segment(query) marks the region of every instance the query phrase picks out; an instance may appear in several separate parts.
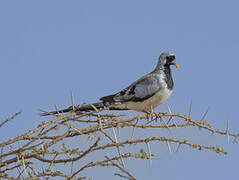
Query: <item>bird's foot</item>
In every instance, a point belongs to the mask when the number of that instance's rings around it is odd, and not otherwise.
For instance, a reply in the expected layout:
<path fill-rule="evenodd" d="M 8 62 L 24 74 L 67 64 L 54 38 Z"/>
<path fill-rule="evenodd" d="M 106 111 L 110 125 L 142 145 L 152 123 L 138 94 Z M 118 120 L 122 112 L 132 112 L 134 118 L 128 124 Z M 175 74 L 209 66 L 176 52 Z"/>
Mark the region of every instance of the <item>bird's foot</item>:
<path fill-rule="evenodd" d="M 151 122 L 155 120 L 155 122 L 158 118 L 158 114 L 152 111 L 149 111 L 145 110 L 142 112 L 146 113 L 147 119 L 151 121 L 149 122 Z M 154 117 L 155 117 L 155 118 L 154 119 Z"/>

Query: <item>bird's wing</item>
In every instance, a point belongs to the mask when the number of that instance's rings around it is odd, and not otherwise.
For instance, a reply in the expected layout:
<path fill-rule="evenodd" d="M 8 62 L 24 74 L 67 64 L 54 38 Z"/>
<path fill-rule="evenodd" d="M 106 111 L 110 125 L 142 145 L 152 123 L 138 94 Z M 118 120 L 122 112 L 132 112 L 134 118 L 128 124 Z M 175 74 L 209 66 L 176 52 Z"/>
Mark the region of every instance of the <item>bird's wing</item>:
<path fill-rule="evenodd" d="M 104 102 L 108 102 L 110 103 L 115 102 L 119 102 L 136 101 L 134 102 L 142 101 L 151 97 L 152 96 L 162 88 L 162 83 L 159 82 L 159 79 L 158 79 L 156 74 L 152 73 L 149 74 L 144 76 L 140 79 L 132 84 L 128 87 L 117 93 L 113 95 L 103 97 L 99 100 L 101 100 Z"/>

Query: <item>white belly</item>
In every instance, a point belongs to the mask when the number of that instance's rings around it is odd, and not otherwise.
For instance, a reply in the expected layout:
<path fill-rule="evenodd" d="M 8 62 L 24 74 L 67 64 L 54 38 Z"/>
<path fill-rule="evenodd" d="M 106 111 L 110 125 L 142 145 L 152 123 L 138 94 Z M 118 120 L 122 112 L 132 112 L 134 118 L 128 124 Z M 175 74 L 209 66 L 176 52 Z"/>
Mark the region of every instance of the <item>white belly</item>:
<path fill-rule="evenodd" d="M 166 88 L 162 89 L 157 93 L 148 99 L 141 102 L 125 102 L 120 104 L 111 105 L 117 108 L 128 109 L 142 112 L 143 111 L 150 111 L 156 107 L 164 102 L 169 96 L 172 92 L 172 90 L 167 90 L 169 89 Z"/>

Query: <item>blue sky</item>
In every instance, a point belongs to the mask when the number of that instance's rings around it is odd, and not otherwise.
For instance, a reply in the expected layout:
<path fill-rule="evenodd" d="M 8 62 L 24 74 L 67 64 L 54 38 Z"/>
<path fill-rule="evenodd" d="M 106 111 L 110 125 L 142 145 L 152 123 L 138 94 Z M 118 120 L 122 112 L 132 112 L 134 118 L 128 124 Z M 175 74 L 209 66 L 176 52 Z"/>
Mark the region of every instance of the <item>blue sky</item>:
<path fill-rule="evenodd" d="M 99 97 L 116 92 L 150 71 L 155 67 L 158 56 L 164 51 L 169 51 L 175 54 L 180 69 L 173 68 L 173 73 L 175 84 L 174 92 L 166 102 L 155 111 L 165 111 L 168 103 L 174 112 L 185 114 L 188 110 L 191 99 L 193 103 L 192 115 L 195 119 L 199 119 L 202 113 L 210 106 L 210 110 L 207 120 L 220 129 L 225 129 L 227 119 L 229 119 L 231 131 L 239 132 L 238 113 L 238 72 L 239 62 L 238 58 L 239 44 L 238 1 L 208 1 L 204 0 L 198 1 L 141 1 L 104 1 L 64 1 L 60 0 L 44 1 L 23 1 L 0 1 L 0 78 L 1 82 L 0 105 L 1 109 L 0 120 L 22 109 L 22 113 L 18 118 L 1 128 L 0 136 L 1 140 L 10 138 L 20 134 L 40 123 L 43 119 L 39 115 L 38 109 L 52 110 L 55 103 L 59 107 L 68 107 L 70 103 L 70 91 L 72 89 L 76 103 L 97 101 Z M 131 164 L 135 169 L 135 175 L 141 179 L 195 179 L 234 179 L 238 177 L 236 167 L 239 159 L 237 153 L 239 149 L 238 144 L 226 144 L 226 137 L 218 137 L 216 143 L 222 144 L 229 153 L 226 157 L 209 152 L 198 152 L 185 148 L 183 152 L 171 155 L 166 151 L 160 155 L 161 159 L 153 163 L 153 169 L 146 166 L 143 171 L 136 171 L 143 167 L 136 162 Z M 214 144 L 214 140 L 209 142 Z"/>

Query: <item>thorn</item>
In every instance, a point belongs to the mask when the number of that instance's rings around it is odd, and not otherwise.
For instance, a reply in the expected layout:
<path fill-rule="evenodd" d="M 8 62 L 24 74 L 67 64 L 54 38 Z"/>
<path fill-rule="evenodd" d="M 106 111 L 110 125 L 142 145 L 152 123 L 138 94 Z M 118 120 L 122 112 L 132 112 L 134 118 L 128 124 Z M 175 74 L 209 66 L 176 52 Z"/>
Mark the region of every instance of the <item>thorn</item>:
<path fill-rule="evenodd" d="M 176 152 L 178 152 L 181 145 L 179 142 Z"/>
<path fill-rule="evenodd" d="M 150 167 L 152 167 L 152 163 L 151 150 L 149 142 L 145 143 L 147 144 L 148 154 L 149 152 L 149 157 Z"/>
<path fill-rule="evenodd" d="M 24 156 L 22 156 L 22 162 L 25 175 L 27 178 L 28 175 L 26 171 L 26 167 L 25 163 Z"/>
<path fill-rule="evenodd" d="M 189 110 L 188 118 L 192 119 L 191 118 L 191 114 L 192 108 L 192 101 L 191 99 Z"/>
<path fill-rule="evenodd" d="M 115 139 L 115 142 L 118 143 L 118 140 L 115 132 L 114 127 L 112 127 L 112 131 Z"/>
<path fill-rule="evenodd" d="M 227 120 L 227 127 L 226 131 L 227 139 L 228 145 L 230 141 L 229 130 L 229 120 Z"/>
<path fill-rule="evenodd" d="M 125 169 L 125 164 L 122 157 L 119 146 L 117 146 L 117 150 L 120 157 L 121 163 L 121 164 Z M 115 142 L 118 143 L 118 141 L 115 131 L 114 127 L 112 127 L 112 131 L 115 139 Z"/>
<path fill-rule="evenodd" d="M 120 138 L 120 133 L 119 124 L 117 124 L 117 132 L 119 141 L 121 141 Z"/>
<path fill-rule="evenodd" d="M 100 129 L 103 130 L 102 123 L 102 122 L 101 118 L 98 118 L 99 122 Z"/>
<path fill-rule="evenodd" d="M 169 132 L 173 135 L 173 134 L 168 125 L 165 121 L 163 117 L 160 117 L 160 120 L 162 120 L 167 128 L 168 128 Z"/>
<path fill-rule="evenodd" d="M 72 106 L 72 110 L 75 111 L 74 100 L 72 90 L 70 90 L 71 100 Z"/>
<path fill-rule="evenodd" d="M 168 149 L 170 153 L 171 155 L 172 153 L 169 141 L 166 141 L 168 148 Z"/>
<path fill-rule="evenodd" d="M 167 123 L 168 125 L 171 120 L 172 120 L 174 125 L 177 127 L 178 127 L 175 121 L 174 120 L 173 116 L 171 116 L 168 121 Z M 167 105 L 169 113 L 171 114 L 172 113 L 171 109 L 169 105 Z"/>
<path fill-rule="evenodd" d="M 135 132 L 136 127 L 134 126 L 132 131 L 131 140 L 133 140 Z M 139 120 L 137 119 L 136 123 L 135 124 L 136 126 Z"/>
<path fill-rule="evenodd" d="M 58 115 L 60 115 L 60 113 L 55 103 L 54 106 Z"/>
<path fill-rule="evenodd" d="M 209 106 L 207 109 L 200 120 L 200 121 L 204 121 L 203 120 L 206 116 L 210 108 Z"/>
<path fill-rule="evenodd" d="M 173 113 L 172 112 L 169 105 L 167 105 L 168 111 L 169 113 Z M 167 122 L 168 125 L 173 118 L 172 115 Z"/>
<path fill-rule="evenodd" d="M 92 104 L 90 104 L 91 107 L 98 113 L 99 113 L 99 110 Z"/>

